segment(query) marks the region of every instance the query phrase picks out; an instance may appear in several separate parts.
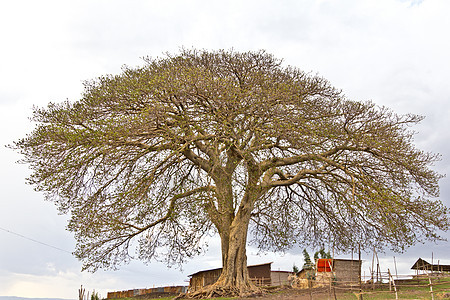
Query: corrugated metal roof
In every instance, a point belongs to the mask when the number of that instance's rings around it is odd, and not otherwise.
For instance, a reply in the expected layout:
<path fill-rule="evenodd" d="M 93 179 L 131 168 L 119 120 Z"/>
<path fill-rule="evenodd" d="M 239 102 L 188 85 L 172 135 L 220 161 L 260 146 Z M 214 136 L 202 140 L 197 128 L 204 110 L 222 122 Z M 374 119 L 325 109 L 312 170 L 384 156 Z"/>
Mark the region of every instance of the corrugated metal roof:
<path fill-rule="evenodd" d="M 433 264 L 433 265 L 422 259 L 420 257 L 414 264 L 411 268 L 411 269 L 418 270 L 427 270 L 444 271 L 449 272 L 450 270 L 450 265 L 444 265 L 438 264 L 440 265 Z"/>
<path fill-rule="evenodd" d="M 195 275 L 202 274 L 200 273 L 215 271 L 223 269 L 221 268 L 214 268 L 216 269 L 212 269 L 199 271 L 190 275 L 187 276 L 191 277 Z M 268 263 L 259 264 L 255 265 L 247 266 L 247 268 L 262 266 L 266 265 L 270 265 L 274 262 L 270 262 Z"/>

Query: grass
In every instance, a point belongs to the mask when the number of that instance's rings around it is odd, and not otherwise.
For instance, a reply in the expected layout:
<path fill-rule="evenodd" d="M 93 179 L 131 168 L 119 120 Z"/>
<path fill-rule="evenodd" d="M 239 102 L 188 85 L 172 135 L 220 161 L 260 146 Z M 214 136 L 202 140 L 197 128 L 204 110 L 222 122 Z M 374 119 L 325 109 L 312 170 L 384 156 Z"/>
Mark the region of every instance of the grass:
<path fill-rule="evenodd" d="M 397 287 L 398 299 L 431 299 L 431 294 L 428 279 L 418 281 L 414 280 L 404 283 Z M 394 288 L 389 292 L 389 286 L 385 284 L 382 288 L 379 288 L 374 291 L 369 289 L 363 293 L 363 300 L 369 300 L 396 299 L 395 295 Z M 433 279 L 433 294 L 435 299 L 443 299 L 444 295 L 450 292 L 450 277 L 437 279 Z M 357 291 L 353 292 L 347 292 L 338 296 L 338 300 L 353 300 L 357 299 Z"/>

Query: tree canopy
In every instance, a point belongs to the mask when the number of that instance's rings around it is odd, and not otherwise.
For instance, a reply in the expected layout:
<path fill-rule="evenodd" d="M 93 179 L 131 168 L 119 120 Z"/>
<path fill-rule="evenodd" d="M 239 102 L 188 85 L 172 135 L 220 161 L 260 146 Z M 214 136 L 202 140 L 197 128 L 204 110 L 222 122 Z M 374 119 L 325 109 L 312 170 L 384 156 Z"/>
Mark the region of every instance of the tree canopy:
<path fill-rule="evenodd" d="M 16 142 L 15 147 L 21 151 L 34 172 L 28 181 L 57 205 L 62 212 L 72 215 L 67 229 L 74 232 L 77 242 L 76 256 L 84 262 L 84 268 L 113 267 L 134 257 L 147 261 L 160 258 L 170 264 L 179 263 L 201 252 L 209 235 L 217 233 L 221 236 L 224 273 L 246 263 L 245 246 L 248 241 L 263 250 L 284 251 L 297 243 L 302 246 L 321 246 L 325 243 L 337 249 L 346 250 L 354 246 L 402 249 L 420 241 L 439 239 L 438 231 L 449 229 L 448 209 L 438 200 L 440 175 L 429 167 L 440 157 L 415 148 L 411 127 L 423 119 L 413 114 L 399 115 L 385 107 L 380 107 L 369 101 L 351 101 L 325 79 L 289 66 L 266 52 L 206 51 L 184 49 L 178 53 L 156 58 L 146 58 L 143 67 L 124 67 L 120 74 L 103 76 L 85 83 L 85 90 L 80 100 L 51 103 L 45 108 L 35 108 L 33 119 L 38 125 L 27 137 Z M 233 278 L 231 285 L 238 285 L 239 279 Z"/>

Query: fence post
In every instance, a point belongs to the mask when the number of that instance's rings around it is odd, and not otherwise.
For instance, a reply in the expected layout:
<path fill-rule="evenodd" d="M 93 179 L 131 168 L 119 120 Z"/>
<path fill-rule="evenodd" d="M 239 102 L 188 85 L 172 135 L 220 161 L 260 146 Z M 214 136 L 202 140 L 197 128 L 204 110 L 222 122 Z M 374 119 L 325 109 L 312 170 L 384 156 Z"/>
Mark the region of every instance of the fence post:
<path fill-rule="evenodd" d="M 429 283 L 431 296 L 431 299 L 434 300 L 434 297 L 432 285 L 432 281 L 430 275 L 428 274 Z"/>
<path fill-rule="evenodd" d="M 388 267 L 388 273 L 389 287 L 389 291 L 392 291 L 392 287 L 391 276 L 390 270 Z"/>
<path fill-rule="evenodd" d="M 79 300 L 84 300 L 85 290 L 81 284 L 81 287 L 78 292 L 80 293 L 78 293 L 79 295 Z"/>
<path fill-rule="evenodd" d="M 394 280 L 392 275 L 389 269 L 388 270 L 389 279 L 390 285 L 390 291 L 391 289 L 391 279 L 392 281 L 392 282 L 394 289 L 396 297 L 396 299 L 398 299 L 398 295 L 395 283 L 395 280 Z"/>
<path fill-rule="evenodd" d="M 362 266 L 361 255 L 361 248 L 359 243 L 359 247 L 358 251 L 359 253 L 358 257 L 359 273 L 359 295 L 358 300 L 363 300 L 362 291 L 362 281 L 361 270 Z"/>
<path fill-rule="evenodd" d="M 330 299 L 331 295 L 331 291 L 332 287 L 331 282 L 331 276 L 329 279 L 329 288 L 328 299 Z"/>

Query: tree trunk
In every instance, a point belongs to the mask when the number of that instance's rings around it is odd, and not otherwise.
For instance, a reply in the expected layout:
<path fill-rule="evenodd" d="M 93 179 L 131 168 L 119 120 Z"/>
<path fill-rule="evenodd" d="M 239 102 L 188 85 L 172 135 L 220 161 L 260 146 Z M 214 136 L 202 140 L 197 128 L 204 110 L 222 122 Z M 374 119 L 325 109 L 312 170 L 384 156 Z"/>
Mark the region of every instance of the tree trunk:
<path fill-rule="evenodd" d="M 192 298 L 203 298 L 220 297 L 239 296 L 243 297 L 261 293 L 261 290 L 252 283 L 248 273 L 246 251 L 247 231 L 250 219 L 250 213 L 238 213 L 230 226 L 222 226 L 219 231 L 222 249 L 222 260 L 223 268 L 221 274 L 216 282 L 212 285 L 206 287 L 189 295 Z"/>
<path fill-rule="evenodd" d="M 247 265 L 246 246 L 248 229 L 253 205 L 259 194 L 252 189 L 248 189 L 242 200 L 238 210 L 234 215 L 233 198 L 231 184 L 231 178 L 224 175 L 216 180 L 216 192 L 218 196 L 218 209 L 220 216 L 218 219 L 212 218 L 214 223 L 218 230 L 221 239 L 222 261 L 222 272 L 218 279 L 213 285 L 205 287 L 201 290 L 190 295 L 190 297 L 197 298 L 208 298 L 218 296 L 248 296 L 262 291 L 252 283 L 248 273 Z"/>
<path fill-rule="evenodd" d="M 247 266 L 246 246 L 248 229 L 250 218 L 251 205 L 247 203 L 242 205 L 228 228 L 221 227 L 220 233 L 222 248 L 222 261 L 223 267 L 222 272 L 216 283 L 211 286 L 206 288 L 202 293 L 203 296 L 211 297 L 216 296 L 246 296 L 262 292 L 255 284 L 253 284 L 249 276 Z"/>
<path fill-rule="evenodd" d="M 248 273 L 247 267 L 246 244 L 247 238 L 248 220 L 234 220 L 229 232 L 230 232 L 228 236 L 221 236 L 222 248 L 222 255 L 223 269 L 221 275 L 215 285 L 225 288 L 232 288 L 239 292 L 239 294 L 249 290 L 253 290 L 255 287 L 251 282 Z"/>

